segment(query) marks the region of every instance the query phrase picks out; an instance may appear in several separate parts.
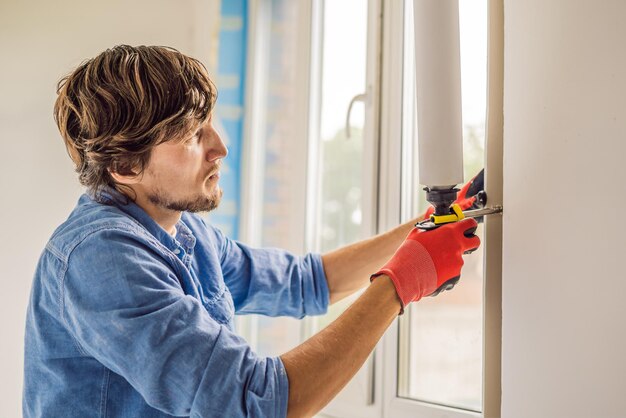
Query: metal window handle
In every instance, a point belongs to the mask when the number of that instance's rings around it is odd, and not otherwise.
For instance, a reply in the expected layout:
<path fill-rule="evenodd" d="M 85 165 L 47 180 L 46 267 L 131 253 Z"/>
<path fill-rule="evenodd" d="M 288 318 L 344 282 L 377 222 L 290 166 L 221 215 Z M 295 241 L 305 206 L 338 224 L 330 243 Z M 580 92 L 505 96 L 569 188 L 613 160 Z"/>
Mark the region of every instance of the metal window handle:
<path fill-rule="evenodd" d="M 359 101 L 364 103 L 366 102 L 368 98 L 368 94 L 366 93 L 360 93 L 362 94 L 358 94 L 352 98 L 349 104 L 346 117 L 346 124 L 345 128 L 346 134 L 346 139 L 349 139 L 351 137 L 350 124 L 350 119 L 352 108 L 355 102 Z"/>

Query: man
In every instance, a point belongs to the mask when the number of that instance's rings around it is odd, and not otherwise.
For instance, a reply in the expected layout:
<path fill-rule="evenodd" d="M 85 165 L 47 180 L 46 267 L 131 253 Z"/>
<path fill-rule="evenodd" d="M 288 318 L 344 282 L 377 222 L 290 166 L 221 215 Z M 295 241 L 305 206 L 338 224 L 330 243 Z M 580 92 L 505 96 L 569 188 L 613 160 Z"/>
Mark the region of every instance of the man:
<path fill-rule="evenodd" d="M 24 417 L 157 417 L 180 416 L 205 417 L 309 417 L 326 405 L 355 374 L 391 322 L 410 303 L 430 294 L 460 272 L 463 252 L 479 247 L 479 239 L 469 233 L 477 224 L 471 219 L 424 232 L 412 228 L 413 221 L 389 232 L 323 255 L 314 254 L 298 257 L 280 250 L 254 249 L 229 239 L 194 213 L 217 208 L 222 192 L 218 184 L 220 166 L 228 151 L 211 123 L 217 92 L 201 63 L 170 48 L 117 46 L 87 61 L 59 83 L 54 117 L 83 185 L 88 188 L 67 220 L 53 234 L 40 259 L 34 279 L 26 323 Z M 233 330 L 234 312 L 301 317 L 325 312 L 328 305 L 369 284 L 367 290 L 340 318 L 293 350 L 275 358 L 259 358 Z M 463 195 L 464 207 L 474 202 Z"/>

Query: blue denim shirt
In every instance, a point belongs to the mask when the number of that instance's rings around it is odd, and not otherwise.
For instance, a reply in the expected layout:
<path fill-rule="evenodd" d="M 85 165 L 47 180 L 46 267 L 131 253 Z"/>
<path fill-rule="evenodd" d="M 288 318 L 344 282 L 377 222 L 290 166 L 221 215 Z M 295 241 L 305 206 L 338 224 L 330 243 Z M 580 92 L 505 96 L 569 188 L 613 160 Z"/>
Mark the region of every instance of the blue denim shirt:
<path fill-rule="evenodd" d="M 311 254 L 300 258 L 278 249 L 254 249 L 228 238 L 197 215 L 184 213 L 177 227 L 176 237 L 169 235 L 136 204 L 102 204 L 84 194 L 69 218 L 54 233 L 42 254 L 35 275 L 26 319 L 23 417 L 159 417 L 180 416 L 203 417 L 285 417 L 288 398 L 288 379 L 280 358 L 257 356 L 233 328 L 234 313 L 301 317 L 325 312 L 328 304 L 328 289 L 320 256 Z"/>

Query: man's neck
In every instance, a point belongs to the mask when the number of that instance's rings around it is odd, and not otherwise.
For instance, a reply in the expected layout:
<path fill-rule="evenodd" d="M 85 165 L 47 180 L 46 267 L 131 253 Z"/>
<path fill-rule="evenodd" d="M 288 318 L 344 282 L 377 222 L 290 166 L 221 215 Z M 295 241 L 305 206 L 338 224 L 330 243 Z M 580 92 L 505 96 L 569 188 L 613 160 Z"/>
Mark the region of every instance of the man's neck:
<path fill-rule="evenodd" d="M 143 196 L 138 194 L 135 203 L 140 207 L 160 226 L 169 234 L 175 237 L 176 231 L 176 225 L 180 220 L 183 212 L 166 209 L 155 205 Z"/>

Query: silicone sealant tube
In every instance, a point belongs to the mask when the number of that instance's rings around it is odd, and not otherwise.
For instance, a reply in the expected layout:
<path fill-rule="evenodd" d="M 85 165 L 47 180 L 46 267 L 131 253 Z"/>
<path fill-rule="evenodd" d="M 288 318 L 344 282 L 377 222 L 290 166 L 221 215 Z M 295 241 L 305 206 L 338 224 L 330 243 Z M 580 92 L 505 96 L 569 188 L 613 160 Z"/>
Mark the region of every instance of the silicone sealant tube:
<path fill-rule="evenodd" d="M 415 52 L 419 161 L 419 183 L 432 189 L 448 189 L 463 182 L 463 151 L 462 128 L 459 23 L 458 0 L 414 0 L 415 32 Z"/>

